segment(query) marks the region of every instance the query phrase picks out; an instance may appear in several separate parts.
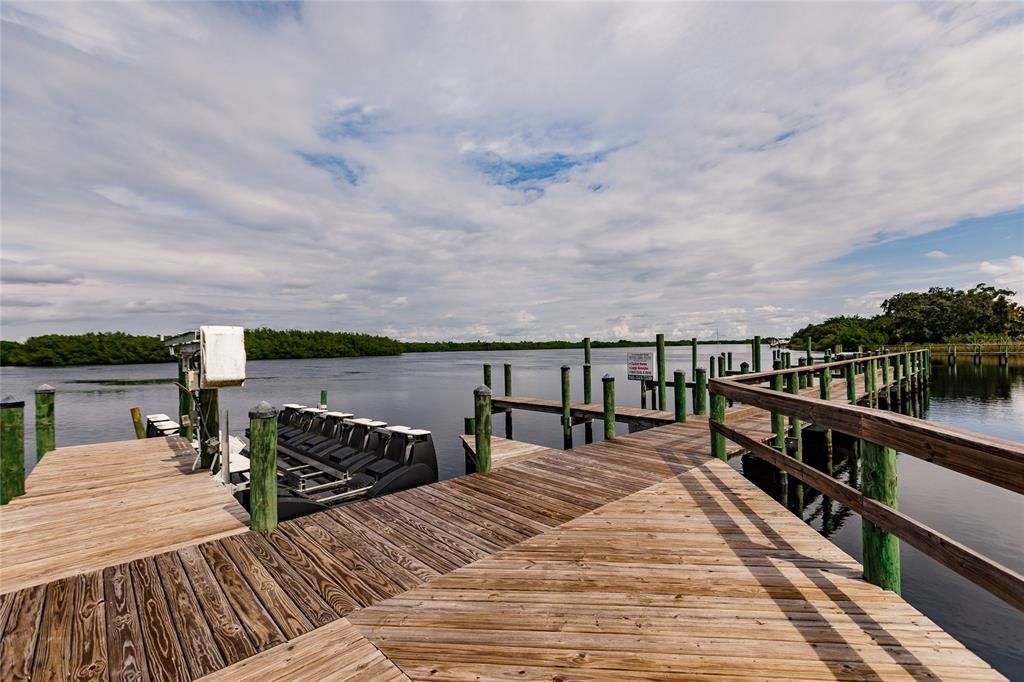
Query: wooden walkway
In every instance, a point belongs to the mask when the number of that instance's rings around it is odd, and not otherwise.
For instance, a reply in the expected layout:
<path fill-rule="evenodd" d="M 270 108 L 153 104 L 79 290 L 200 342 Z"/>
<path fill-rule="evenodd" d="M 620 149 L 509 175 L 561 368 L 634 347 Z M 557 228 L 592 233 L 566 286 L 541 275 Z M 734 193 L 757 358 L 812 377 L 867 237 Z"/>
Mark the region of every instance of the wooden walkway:
<path fill-rule="evenodd" d="M 707 421 L 690 420 L 564 451 L 550 449 L 486 474 L 466 476 L 288 521 L 266 536 L 247 532 L 130 560 L 0 595 L 0 678 L 85 678 L 183 680 L 211 675 L 215 679 L 652 679 L 864 679 L 899 678 L 1000 679 L 989 667 L 900 598 L 861 581 L 857 564 L 722 462 L 710 458 Z M 736 416 L 745 429 L 764 428 L 765 415 Z"/>
<path fill-rule="evenodd" d="M 491 442 L 491 468 L 496 469 L 511 464 L 536 458 L 541 455 L 550 453 L 554 450 L 549 447 L 493 436 Z M 475 454 L 475 436 L 464 435 L 461 437 L 463 448 L 469 454 Z"/>
<path fill-rule="evenodd" d="M 492 396 L 492 406 L 498 411 L 509 409 L 562 414 L 562 405 L 560 400 L 511 396 L 496 396 Z M 656 426 L 672 423 L 674 419 L 674 413 L 643 408 L 616 406 L 616 421 L 644 426 Z M 603 405 L 598 403 L 573 402 L 570 411 L 573 420 L 599 419 L 603 417 Z"/>
<path fill-rule="evenodd" d="M 138 440 L 61 448 L 47 454 L 26 480 L 26 493 L 0 509 L 0 592 L 4 593 L 180 547 L 248 531 L 248 514 L 219 482 L 210 479 L 208 472 L 190 472 L 196 452 L 180 438 Z"/>

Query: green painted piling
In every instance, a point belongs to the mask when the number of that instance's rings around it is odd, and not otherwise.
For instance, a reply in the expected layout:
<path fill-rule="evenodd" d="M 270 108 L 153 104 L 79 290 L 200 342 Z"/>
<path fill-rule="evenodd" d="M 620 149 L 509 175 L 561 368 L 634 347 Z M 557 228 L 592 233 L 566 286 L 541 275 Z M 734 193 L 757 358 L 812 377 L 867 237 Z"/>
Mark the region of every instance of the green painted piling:
<path fill-rule="evenodd" d="M 130 409 L 130 413 L 137 440 L 146 438 L 146 428 L 144 422 L 143 422 L 140 408 L 136 406 Z"/>
<path fill-rule="evenodd" d="M 492 383 L 492 366 L 489 364 L 483 364 L 483 383 L 489 388 L 493 388 Z"/>
<path fill-rule="evenodd" d="M 567 364 L 561 367 L 561 396 L 562 416 L 563 438 L 563 447 L 567 450 L 572 448 L 573 435 L 572 430 L 571 402 L 570 368 Z"/>
<path fill-rule="evenodd" d="M 477 474 L 490 472 L 492 463 L 491 448 L 492 427 L 491 423 L 492 407 L 492 391 L 487 385 L 480 385 L 474 391 L 474 400 L 475 416 L 474 420 L 476 467 Z"/>
<path fill-rule="evenodd" d="M 603 394 L 603 408 L 604 436 L 605 440 L 613 440 L 615 437 L 615 396 L 614 377 L 608 374 L 602 376 Z"/>
<path fill-rule="evenodd" d="M 740 365 L 740 373 L 743 374 L 748 374 L 750 370 L 750 364 L 744 361 Z"/>
<path fill-rule="evenodd" d="M 822 368 L 819 383 L 819 398 L 825 401 L 829 401 L 831 397 L 831 384 L 832 372 L 831 368 Z M 824 437 L 826 448 L 827 457 L 831 460 L 832 448 L 832 429 L 826 429 L 824 433 Z"/>
<path fill-rule="evenodd" d="M 694 415 L 703 415 L 707 414 L 707 376 L 706 371 L 702 368 L 698 367 L 695 371 L 695 378 L 693 392 Z"/>
<path fill-rule="evenodd" d="M 726 420 L 726 398 L 721 395 L 712 393 L 710 397 L 711 403 L 711 408 L 710 421 L 724 424 Z M 711 434 L 711 448 L 713 456 L 723 461 L 728 461 L 727 448 L 727 444 L 725 436 L 712 431 Z"/>
<path fill-rule="evenodd" d="M 691 374 L 695 373 L 696 369 L 698 365 L 698 344 L 696 338 L 691 338 Z"/>
<path fill-rule="evenodd" d="M 199 389 L 199 406 L 203 427 L 200 433 L 200 463 L 202 468 L 209 469 L 218 453 L 218 449 L 212 445 L 219 437 L 219 391 L 215 389 Z"/>
<path fill-rule="evenodd" d="M 847 399 L 850 404 L 857 404 L 857 393 L 855 377 L 855 362 L 853 362 L 844 366 L 845 376 L 846 381 Z"/>
<path fill-rule="evenodd" d="M 179 407 L 178 412 L 180 428 L 179 432 L 182 437 L 191 442 L 193 435 L 192 421 L 193 399 L 192 394 L 186 388 L 186 374 L 184 369 L 179 364 L 178 377 L 178 397 Z"/>
<path fill-rule="evenodd" d="M 584 353 L 584 363 L 588 364 L 592 364 L 592 343 L 590 337 L 586 337 L 583 339 Z"/>
<path fill-rule="evenodd" d="M 464 417 L 464 435 L 474 435 L 476 430 L 476 425 L 475 417 Z"/>
<path fill-rule="evenodd" d="M 773 444 L 776 449 L 783 453 L 786 453 L 785 440 L 784 415 L 781 413 L 771 412 L 771 428 L 774 435 Z M 783 375 L 778 374 L 771 376 L 770 383 L 771 390 L 781 392 L 785 386 L 783 384 L 784 380 Z M 783 369 L 781 361 L 778 361 L 773 364 L 773 369 L 778 370 Z"/>
<path fill-rule="evenodd" d="M 868 388 L 869 406 L 873 408 L 878 408 L 879 404 L 877 381 L 877 361 L 874 357 L 868 360 L 867 374 L 869 377 Z"/>
<path fill-rule="evenodd" d="M 588 404 L 592 403 L 591 366 L 588 362 L 583 365 L 583 384 L 584 402 Z"/>
<path fill-rule="evenodd" d="M 265 401 L 261 401 L 249 411 L 250 505 L 250 527 L 255 532 L 268 533 L 274 530 L 278 524 L 277 481 L 277 441 L 278 429 L 277 418 L 278 410 Z"/>
<path fill-rule="evenodd" d="M 685 384 L 685 373 L 681 370 L 675 370 L 673 377 L 674 409 L 674 418 L 676 422 L 686 422 L 687 418 L 686 411 Z"/>
<path fill-rule="evenodd" d="M 872 376 L 870 370 L 873 365 L 873 361 L 868 360 L 864 362 L 863 368 L 864 382 L 863 380 L 864 390 L 866 394 L 869 407 L 873 406 L 872 393 Z"/>
<path fill-rule="evenodd" d="M 5 505 L 14 498 L 24 494 L 25 465 L 24 456 L 24 402 L 8 395 L 0 404 L 0 505 Z"/>
<path fill-rule="evenodd" d="M 902 402 L 903 394 L 901 364 L 899 355 L 892 356 L 892 387 L 896 394 L 896 402 L 898 406 Z"/>
<path fill-rule="evenodd" d="M 880 358 L 881 372 L 881 378 L 882 384 L 881 388 L 885 395 L 888 401 L 889 371 L 889 358 L 884 356 Z"/>
<path fill-rule="evenodd" d="M 35 389 L 35 423 L 36 445 L 36 460 L 38 464 L 46 453 L 55 449 L 55 389 L 46 383 Z"/>
<path fill-rule="evenodd" d="M 761 336 L 754 336 L 752 343 L 752 351 L 753 371 L 756 373 L 762 371 L 761 352 Z"/>
<path fill-rule="evenodd" d="M 718 356 L 717 361 L 717 373 L 719 377 L 726 377 L 725 354 L 723 353 Z"/>
<path fill-rule="evenodd" d="M 713 356 L 709 356 L 708 378 L 712 379 L 716 378 L 716 358 Z"/>
<path fill-rule="evenodd" d="M 812 340 L 809 335 L 805 337 L 805 356 L 807 360 L 807 364 L 809 365 L 813 364 L 812 355 Z"/>
<path fill-rule="evenodd" d="M 802 371 L 800 371 L 797 376 L 796 386 L 798 390 L 803 389 L 807 387 L 807 375 Z M 799 357 L 798 360 L 798 367 L 802 369 L 802 368 L 806 367 L 807 362 L 805 357 Z"/>
<path fill-rule="evenodd" d="M 507 397 L 512 396 L 512 365 L 509 363 L 504 363 L 504 395 Z"/>
<path fill-rule="evenodd" d="M 328 393 L 327 389 L 321 389 L 320 396 L 319 409 L 327 409 L 328 401 Z"/>
<path fill-rule="evenodd" d="M 867 520 L 862 520 L 863 566 L 866 581 L 899 594 L 901 590 L 899 540 L 895 535 L 885 532 Z M 894 509 L 898 509 L 898 497 L 896 451 L 868 441 L 861 441 L 862 463 L 861 492 L 867 497 L 880 502 Z"/>
<path fill-rule="evenodd" d="M 733 353 L 730 351 L 726 353 L 727 363 L 727 371 L 732 372 L 734 368 L 733 365 Z"/>
<path fill-rule="evenodd" d="M 656 335 L 657 385 L 658 409 L 664 410 L 666 399 L 666 359 L 665 338 L 664 334 L 660 333 Z"/>

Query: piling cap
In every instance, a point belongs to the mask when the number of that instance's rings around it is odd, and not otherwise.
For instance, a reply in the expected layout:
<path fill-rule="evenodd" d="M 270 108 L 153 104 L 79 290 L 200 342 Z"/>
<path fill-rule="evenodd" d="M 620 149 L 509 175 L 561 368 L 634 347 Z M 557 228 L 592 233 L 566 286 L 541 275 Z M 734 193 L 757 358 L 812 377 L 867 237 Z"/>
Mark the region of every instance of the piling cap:
<path fill-rule="evenodd" d="M 570 371 L 571 367 L 568 365 L 564 365 L 560 368 L 563 372 L 568 371 Z"/>
<path fill-rule="evenodd" d="M 586 368 L 591 368 L 591 363 L 584 363 L 583 367 Z"/>
<path fill-rule="evenodd" d="M 479 397 L 492 395 L 492 390 L 487 386 L 483 384 L 474 389 L 474 395 Z"/>
<path fill-rule="evenodd" d="M 682 376 L 686 374 L 685 373 L 684 371 L 680 369 L 676 369 L 675 371 L 674 369 L 674 375 L 678 375 Z"/>
<path fill-rule="evenodd" d="M 23 408 L 25 404 L 23 400 L 18 400 L 13 397 L 9 395 L 3 399 L 0 403 L 0 408 Z"/>
<path fill-rule="evenodd" d="M 278 415 L 278 410 L 272 406 L 268 401 L 262 401 L 249 410 L 249 419 L 263 419 L 274 418 Z"/>
<path fill-rule="evenodd" d="M 55 389 L 48 384 L 43 384 L 38 387 L 35 392 L 38 393 L 55 393 Z"/>
<path fill-rule="evenodd" d="M 613 382 L 615 379 L 613 375 L 609 374 L 605 374 L 602 378 L 602 382 Z"/>

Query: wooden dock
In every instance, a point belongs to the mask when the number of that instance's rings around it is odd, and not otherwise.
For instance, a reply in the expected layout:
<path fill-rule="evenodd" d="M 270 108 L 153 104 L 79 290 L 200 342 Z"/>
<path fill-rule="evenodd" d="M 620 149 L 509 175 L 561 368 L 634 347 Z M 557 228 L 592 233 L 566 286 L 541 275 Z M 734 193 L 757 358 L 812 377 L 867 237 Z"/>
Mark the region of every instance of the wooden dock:
<path fill-rule="evenodd" d="M 692 419 L 565 451 L 546 448 L 539 452 L 512 441 L 499 446 L 524 455 L 487 474 L 470 475 L 284 522 L 270 534 L 231 531 L 215 539 L 197 537 L 174 548 L 124 550 L 120 540 L 106 535 L 113 548 L 70 574 L 58 571 L 22 585 L 14 581 L 0 593 L 0 677 L 7 679 L 297 679 L 764 679 L 1001 679 L 991 668 L 902 599 L 862 580 L 858 564 L 721 461 L 710 457 L 708 420 Z M 766 414 L 742 411 L 730 418 L 749 432 L 768 429 Z M 132 522 L 129 514 L 94 521 L 107 531 Z M 73 464 L 86 467 L 110 445 L 80 453 Z M 60 553 L 59 542 L 40 527 L 48 556 Z M 0 509 L 0 527 L 20 513 L 13 504 Z M 57 468 L 50 486 L 75 485 L 72 468 L 62 484 Z M 240 522 L 225 499 L 220 510 Z M 91 489 L 83 484 L 76 493 L 86 499 Z"/>

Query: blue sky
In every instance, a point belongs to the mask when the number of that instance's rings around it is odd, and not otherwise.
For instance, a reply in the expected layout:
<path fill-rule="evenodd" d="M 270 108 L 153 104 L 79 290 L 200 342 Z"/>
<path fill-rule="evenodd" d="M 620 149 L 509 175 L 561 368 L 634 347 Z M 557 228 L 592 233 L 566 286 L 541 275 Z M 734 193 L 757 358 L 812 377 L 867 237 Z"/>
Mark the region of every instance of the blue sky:
<path fill-rule="evenodd" d="M 414 339 L 623 337 L 782 334 L 833 313 L 873 314 L 884 297 L 901 290 L 992 283 L 1024 291 L 1024 8 L 1013 4 L 805 4 L 103 3 L 7 3 L 2 4 L 2 336 L 16 339 L 39 333 L 116 329 L 164 334 L 206 323 L 360 330 Z"/>

